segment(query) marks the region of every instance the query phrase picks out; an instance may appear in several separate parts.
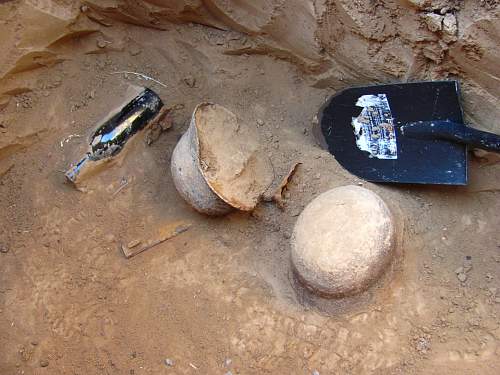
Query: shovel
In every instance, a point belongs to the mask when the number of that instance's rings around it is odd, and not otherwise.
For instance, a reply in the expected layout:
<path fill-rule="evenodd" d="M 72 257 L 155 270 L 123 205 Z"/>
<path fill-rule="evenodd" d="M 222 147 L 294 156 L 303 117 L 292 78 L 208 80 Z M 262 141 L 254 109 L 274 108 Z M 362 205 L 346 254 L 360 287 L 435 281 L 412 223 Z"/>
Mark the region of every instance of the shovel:
<path fill-rule="evenodd" d="M 346 170 L 363 179 L 374 182 L 460 185 L 467 185 L 467 145 L 500 153 L 500 136 L 471 128 L 464 124 L 459 92 L 459 84 L 455 81 L 433 81 L 358 87 L 345 89 L 328 100 L 321 109 L 318 116 L 318 124 L 313 131 L 320 144 L 331 153 Z"/>

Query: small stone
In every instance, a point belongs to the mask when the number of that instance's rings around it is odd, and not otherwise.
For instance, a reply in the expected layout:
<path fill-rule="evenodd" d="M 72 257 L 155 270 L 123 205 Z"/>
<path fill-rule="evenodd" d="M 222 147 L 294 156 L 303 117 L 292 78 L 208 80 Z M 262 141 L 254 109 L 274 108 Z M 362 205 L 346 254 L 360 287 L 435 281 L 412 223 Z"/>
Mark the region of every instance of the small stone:
<path fill-rule="evenodd" d="M 100 38 L 98 39 L 97 39 L 96 43 L 99 48 L 105 48 L 107 44 L 106 41 Z"/>
<path fill-rule="evenodd" d="M 421 9 L 427 6 L 428 4 L 428 0 L 409 0 L 410 3 L 414 6 L 420 9 Z"/>
<path fill-rule="evenodd" d="M 443 24 L 444 16 L 439 15 L 434 13 L 425 13 L 427 14 L 423 15 L 423 19 L 427 26 L 430 31 L 434 32 L 441 31 L 443 27 Z"/>
<path fill-rule="evenodd" d="M 258 126 L 262 126 L 264 125 L 264 121 L 261 119 L 257 119 L 256 121 Z"/>
<path fill-rule="evenodd" d="M 192 76 L 187 76 L 183 78 L 183 81 L 188 87 L 193 88 L 195 87 L 196 83 L 196 79 Z"/>
<path fill-rule="evenodd" d="M 458 29 L 456 16 L 450 13 L 448 13 L 444 16 L 443 23 L 443 34 L 453 38 L 457 35 Z"/>
<path fill-rule="evenodd" d="M 31 341 L 31 345 L 36 346 L 38 345 L 38 341 Z"/>
<path fill-rule="evenodd" d="M 39 365 L 40 363 L 40 367 L 48 367 L 49 365 L 49 364 L 48 360 L 44 359 L 42 359 L 41 361 L 40 359 Z"/>
<path fill-rule="evenodd" d="M 320 375 L 319 371 L 315 370 L 312 372 L 312 375 Z"/>
<path fill-rule="evenodd" d="M 225 367 L 229 367 L 231 365 L 232 361 L 230 358 L 226 358 L 224 361 L 224 365 Z"/>
<path fill-rule="evenodd" d="M 84 5 L 81 5 L 80 9 L 82 13 L 86 13 L 88 11 L 89 7 L 87 5 L 83 4 Z"/>
<path fill-rule="evenodd" d="M 459 273 L 458 272 L 457 277 L 460 282 L 465 282 L 467 279 L 467 274 L 463 273 Z"/>
<path fill-rule="evenodd" d="M 455 274 L 457 274 L 457 275 L 461 273 L 464 273 L 464 269 L 463 267 L 459 267 L 455 270 Z"/>
<path fill-rule="evenodd" d="M 174 361 L 169 358 L 165 358 L 165 362 L 164 360 L 165 366 L 172 367 L 174 365 Z"/>
<path fill-rule="evenodd" d="M 8 246 L 2 243 L 0 243 L 0 253 L 8 253 L 9 249 Z"/>
<path fill-rule="evenodd" d="M 417 339 L 416 346 L 416 350 L 423 354 L 427 353 L 430 349 L 430 343 L 428 339 L 424 337 L 420 337 Z"/>

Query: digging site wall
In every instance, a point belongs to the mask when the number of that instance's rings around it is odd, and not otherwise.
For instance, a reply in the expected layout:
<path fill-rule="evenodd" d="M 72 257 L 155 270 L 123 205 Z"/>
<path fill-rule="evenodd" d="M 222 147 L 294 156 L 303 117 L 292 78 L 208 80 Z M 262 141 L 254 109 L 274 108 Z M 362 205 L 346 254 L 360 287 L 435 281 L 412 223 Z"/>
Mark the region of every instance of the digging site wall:
<path fill-rule="evenodd" d="M 5 52 L 0 58 L 0 104 L 24 88 L 19 83 L 23 72 L 57 63 L 71 53 L 71 41 L 119 22 L 123 22 L 167 31 L 172 23 L 197 23 L 220 29 L 229 30 L 241 36 L 228 40 L 227 54 L 264 54 L 288 60 L 301 68 L 315 87 L 339 89 L 358 84 L 438 79 L 459 79 L 462 85 L 465 111 L 469 121 L 476 127 L 499 132 L 500 126 L 496 120 L 500 114 L 499 98 L 500 94 L 500 8 L 496 0 L 229 0 L 91 0 L 83 3 L 65 0 L 33 0 L 22 2 L 12 1 L 1 5 L 0 16 L 3 29 L 0 44 Z"/>

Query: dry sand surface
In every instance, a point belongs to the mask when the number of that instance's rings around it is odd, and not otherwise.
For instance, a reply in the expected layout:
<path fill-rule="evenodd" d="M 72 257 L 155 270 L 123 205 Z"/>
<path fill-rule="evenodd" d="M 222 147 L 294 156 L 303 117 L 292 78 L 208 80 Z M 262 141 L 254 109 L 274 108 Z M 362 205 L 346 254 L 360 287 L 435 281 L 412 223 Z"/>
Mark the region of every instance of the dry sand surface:
<path fill-rule="evenodd" d="M 262 1 L 129 1 L 44 1 L 3 1 L 0 5 L 0 254 L 0 374 L 381 374 L 498 374 L 500 370 L 500 164 L 492 155 L 471 156 L 468 187 L 392 186 L 361 182 L 342 168 L 331 155 L 317 146 L 310 131 L 317 110 L 328 97 L 345 85 L 436 78 L 458 78 L 463 83 L 466 114 L 476 127 L 500 131 L 497 119 L 500 112 L 499 11 L 496 1 Z M 347 184 L 360 184 L 382 196 L 398 220 L 398 254 L 383 278 L 365 294 L 341 300 L 321 300 L 303 291 L 293 278 L 290 265 L 290 239 L 294 223 L 303 207 L 322 192 Z M 170 157 L 175 144 L 187 128 L 193 108 L 203 100 L 223 105 L 257 130 L 278 180 L 297 162 L 302 162 L 287 189 L 283 211 L 270 202 L 260 203 L 252 213 L 234 212 L 218 219 L 200 215 L 179 198 L 170 175 Z M 121 161 L 87 181 L 79 191 L 65 181 L 64 170 L 79 157 L 75 153 L 92 127 L 116 102 L 130 83 L 151 87 L 172 110 L 173 128 L 155 136 L 148 147 L 144 133 L 129 144 Z M 189 230 L 133 258 L 125 260 L 119 245 L 151 237 L 163 226 L 173 222 L 191 223 Z M 143 73 L 162 83 L 153 82 L 122 71 Z"/>

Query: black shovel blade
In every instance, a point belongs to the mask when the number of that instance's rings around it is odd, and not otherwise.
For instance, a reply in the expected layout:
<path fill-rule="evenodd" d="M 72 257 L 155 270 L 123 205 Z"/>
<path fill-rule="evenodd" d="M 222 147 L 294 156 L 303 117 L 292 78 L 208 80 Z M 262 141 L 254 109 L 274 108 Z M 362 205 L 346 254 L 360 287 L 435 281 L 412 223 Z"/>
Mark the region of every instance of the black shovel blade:
<path fill-rule="evenodd" d="M 433 81 L 357 87 L 346 89 L 329 99 L 321 109 L 318 117 L 320 141 L 346 170 L 363 179 L 375 182 L 462 185 L 467 184 L 467 149 L 465 145 L 445 140 L 425 140 L 406 137 L 401 133 L 400 127 L 409 122 L 440 120 L 448 120 L 458 123 L 463 123 L 462 109 L 460 105 L 459 86 L 457 81 Z"/>

